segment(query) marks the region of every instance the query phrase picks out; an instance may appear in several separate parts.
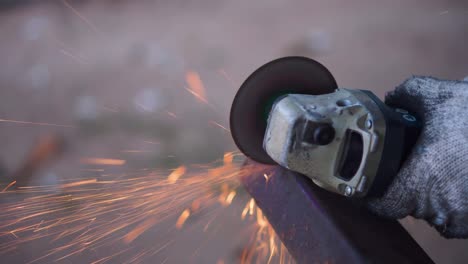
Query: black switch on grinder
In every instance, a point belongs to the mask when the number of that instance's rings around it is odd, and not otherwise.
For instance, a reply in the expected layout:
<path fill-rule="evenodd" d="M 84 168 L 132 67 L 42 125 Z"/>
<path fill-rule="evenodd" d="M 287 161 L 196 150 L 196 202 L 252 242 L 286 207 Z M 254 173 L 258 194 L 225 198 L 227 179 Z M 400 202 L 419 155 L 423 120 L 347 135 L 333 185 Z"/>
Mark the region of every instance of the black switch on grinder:
<path fill-rule="evenodd" d="M 238 91 L 233 102 L 230 115 L 230 127 L 233 138 L 239 149 L 248 157 L 260 163 L 269 164 L 276 164 L 309 177 L 314 183 L 327 190 L 349 197 L 380 196 L 391 182 L 417 139 L 421 126 L 420 121 L 411 113 L 403 109 L 386 105 L 372 92 L 364 90 L 339 88 L 332 74 L 322 65 L 316 61 L 303 57 L 285 57 L 273 61 L 261 67 L 248 77 Z"/>

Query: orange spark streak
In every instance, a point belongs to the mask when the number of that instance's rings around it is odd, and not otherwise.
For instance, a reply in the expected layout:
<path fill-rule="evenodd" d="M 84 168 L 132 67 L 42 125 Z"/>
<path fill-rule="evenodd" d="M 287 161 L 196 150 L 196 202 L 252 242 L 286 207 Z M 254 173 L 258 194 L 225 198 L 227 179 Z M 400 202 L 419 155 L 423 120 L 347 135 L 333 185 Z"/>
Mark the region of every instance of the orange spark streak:
<path fill-rule="evenodd" d="M 226 202 L 228 205 L 232 203 L 233 200 L 236 195 L 236 192 L 235 191 L 231 191 L 226 198 Z"/>
<path fill-rule="evenodd" d="M 61 185 L 63 188 L 67 188 L 79 186 L 95 183 L 97 182 L 97 179 L 91 179 L 89 180 L 85 180 L 77 182 L 70 183 Z"/>
<path fill-rule="evenodd" d="M 29 186 L 18 191 L 23 193 L 36 195 L 3 206 L 0 212 L 0 253 L 13 252 L 26 243 L 43 239 L 51 239 L 50 249 L 40 256 L 32 256 L 36 261 L 64 259 L 89 250 L 98 252 L 102 248 L 113 247 L 109 257 L 101 258 L 98 262 L 115 262 L 121 259 L 129 259 L 128 263 L 141 261 L 144 257 L 151 257 L 161 249 L 149 245 L 142 251 L 116 257 L 115 252 L 121 247 L 132 248 L 130 244 L 157 225 L 171 220 L 177 230 L 183 228 L 188 218 L 215 209 L 214 216 L 219 215 L 218 199 L 219 189 L 214 187 L 220 186 L 224 204 L 232 203 L 236 197 L 236 189 L 240 184 L 236 179 L 256 173 L 266 173 L 269 167 L 261 166 L 243 166 L 241 161 L 233 160 L 237 152 L 227 152 L 223 158 L 224 164 L 220 166 L 218 160 L 209 165 L 201 166 L 191 171 L 183 165 L 171 172 L 164 170 L 154 170 L 149 173 L 136 170 L 136 174 L 122 178 L 122 174 L 108 174 L 106 181 L 98 181 L 94 179 L 78 180 L 62 183 L 59 187 L 67 187 L 62 195 L 51 191 L 50 186 Z M 256 242 L 251 248 L 254 255 L 266 261 L 273 247 L 268 247 L 270 239 L 267 233 L 268 228 L 262 227 L 260 236 L 255 232 Z M 252 199 L 246 205 L 245 215 L 259 213 Z M 206 232 L 213 218 L 202 228 Z M 1 240 L 1 238 L 14 236 L 18 238 Z M 260 223 L 254 223 L 257 231 L 260 227 Z M 280 254 L 278 245 L 274 257 Z M 210 231 L 217 232 L 213 227 Z M 184 174 L 184 180 L 179 179 Z M 168 184 L 172 181 L 178 184 Z M 280 241 L 275 239 L 275 244 Z"/>
<path fill-rule="evenodd" d="M 9 188 L 15 184 L 16 184 L 16 181 L 14 181 L 10 183 L 2 190 L 2 192 L 6 192 Z"/>
<path fill-rule="evenodd" d="M 186 77 L 186 82 L 188 85 L 190 89 L 190 91 L 194 92 L 194 96 L 195 95 L 200 99 L 205 102 L 207 102 L 205 90 L 204 86 L 198 73 L 197 73 L 193 71 L 188 71 L 185 77 Z"/>
<path fill-rule="evenodd" d="M 256 210 L 257 208 L 257 223 L 262 229 L 262 227 L 266 227 L 268 223 L 266 219 L 264 217 L 262 212 L 260 208 L 257 207 Z"/>
<path fill-rule="evenodd" d="M 99 158 L 83 158 L 79 161 L 84 164 L 101 165 L 115 165 L 117 166 L 125 164 L 127 162 L 124 160 L 117 159 Z"/>
<path fill-rule="evenodd" d="M 253 198 L 251 198 L 244 208 L 241 215 L 241 219 L 244 220 L 247 215 L 247 214 L 252 215 L 253 215 L 255 207 L 255 202 Z"/>
<path fill-rule="evenodd" d="M 248 203 L 243 210 L 241 214 L 241 219 L 244 220 L 249 210 L 248 205 Z"/>
<path fill-rule="evenodd" d="M 137 238 L 147 230 L 157 223 L 157 219 L 153 218 L 151 219 L 149 219 L 144 222 L 136 227 L 131 231 L 124 237 L 124 242 L 128 244 L 135 240 Z"/>
<path fill-rule="evenodd" d="M 209 122 L 214 125 L 219 127 L 230 133 L 231 133 L 231 131 L 225 127 L 218 123 L 214 121 L 210 120 Z"/>
<path fill-rule="evenodd" d="M 283 244 L 281 242 L 277 237 L 276 233 L 269 223 L 267 219 L 260 208 L 256 207 L 256 210 L 252 213 L 256 213 L 255 232 L 251 239 L 248 246 L 243 249 L 240 263 L 244 264 L 257 262 L 255 260 L 261 259 L 263 263 L 271 263 L 276 256 L 277 260 L 280 264 L 287 263 L 294 263 Z M 243 212 L 244 216 L 247 214 L 247 210 L 251 205 L 253 200 L 250 200 L 246 205 Z"/>
<path fill-rule="evenodd" d="M 70 4 L 65 0 L 61 0 L 63 4 L 73 12 L 83 21 L 95 31 L 95 33 L 101 34 L 100 33 L 100 32 L 96 26 L 92 23 L 85 17 L 80 13 Z"/>
<path fill-rule="evenodd" d="M 233 161 L 233 154 L 232 152 L 228 152 L 224 154 L 223 158 L 223 162 L 225 166 L 232 165 Z"/>
<path fill-rule="evenodd" d="M 201 101 L 207 104 L 208 104 L 208 101 L 200 95 L 194 91 L 188 88 L 185 89 Z"/>
<path fill-rule="evenodd" d="M 277 249 L 277 246 L 275 240 L 275 234 L 273 228 L 269 227 L 268 229 L 269 241 L 270 255 L 267 263 L 270 263 L 273 258 L 273 257 L 276 253 Z M 267 223 L 268 225 L 268 222 Z"/>
<path fill-rule="evenodd" d="M 181 229 L 183 226 L 185 222 L 188 218 L 190 215 L 190 211 L 189 209 L 185 209 L 182 213 L 178 219 L 176 223 L 176 227 L 177 229 Z"/>
<path fill-rule="evenodd" d="M 186 171 L 186 167 L 184 166 L 180 166 L 171 173 L 168 177 L 168 179 L 169 183 L 173 184 L 177 182 L 177 181 Z"/>
<path fill-rule="evenodd" d="M 266 180 L 267 183 L 269 181 L 269 177 L 265 172 L 263 175 Z"/>
<path fill-rule="evenodd" d="M 80 253 L 84 251 L 86 249 L 82 248 L 77 250 L 73 252 L 72 252 L 69 254 L 59 258 L 54 261 L 57 262 L 61 260 L 65 259 L 69 257 Z"/>
<path fill-rule="evenodd" d="M 253 215 L 254 211 L 255 202 L 253 198 L 251 198 L 249 202 L 249 215 Z"/>
<path fill-rule="evenodd" d="M 16 123 L 21 124 L 30 124 L 35 125 L 48 126 L 63 127 L 70 128 L 74 128 L 74 126 L 68 125 L 63 125 L 50 123 L 34 122 L 24 121 L 14 120 L 4 119 L 0 119 L 0 122 Z"/>

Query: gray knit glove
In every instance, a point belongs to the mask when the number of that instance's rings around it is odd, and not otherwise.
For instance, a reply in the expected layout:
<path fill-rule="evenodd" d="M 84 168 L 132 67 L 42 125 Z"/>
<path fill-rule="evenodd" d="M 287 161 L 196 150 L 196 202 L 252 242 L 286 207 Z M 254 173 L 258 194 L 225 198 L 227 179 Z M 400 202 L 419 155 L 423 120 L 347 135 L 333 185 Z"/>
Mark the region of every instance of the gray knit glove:
<path fill-rule="evenodd" d="M 416 114 L 423 120 L 423 129 L 415 146 L 383 197 L 369 200 L 368 207 L 377 214 L 389 218 L 402 218 L 408 215 L 424 219 L 432 225 L 444 236 L 450 238 L 468 238 L 468 92 L 468 81 L 448 81 L 427 77 L 413 77 L 386 95 L 386 104 L 403 108 Z"/>

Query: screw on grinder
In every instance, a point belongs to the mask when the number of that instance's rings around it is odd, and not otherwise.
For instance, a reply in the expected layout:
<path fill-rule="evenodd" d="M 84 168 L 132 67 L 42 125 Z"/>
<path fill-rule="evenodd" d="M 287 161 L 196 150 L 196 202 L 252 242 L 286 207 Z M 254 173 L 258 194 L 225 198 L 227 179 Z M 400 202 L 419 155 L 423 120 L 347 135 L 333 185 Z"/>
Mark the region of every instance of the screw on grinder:
<path fill-rule="evenodd" d="M 381 196 L 397 172 L 416 141 L 422 126 L 418 119 L 406 110 L 386 105 L 370 91 L 338 88 L 334 77 L 323 65 L 311 59 L 303 57 L 285 57 L 273 61 L 261 67 L 246 79 L 236 94 L 230 113 L 230 126 L 233 138 L 239 149 L 248 157 L 258 162 L 268 164 L 277 164 L 306 176 L 319 186 L 325 189 L 348 197 Z"/>

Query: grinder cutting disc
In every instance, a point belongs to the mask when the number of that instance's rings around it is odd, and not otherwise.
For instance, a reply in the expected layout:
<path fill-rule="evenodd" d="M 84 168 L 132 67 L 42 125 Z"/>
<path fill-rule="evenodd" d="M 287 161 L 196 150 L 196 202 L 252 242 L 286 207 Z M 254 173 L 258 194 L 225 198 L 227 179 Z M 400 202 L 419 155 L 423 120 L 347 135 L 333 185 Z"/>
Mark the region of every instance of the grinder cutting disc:
<path fill-rule="evenodd" d="M 271 109 L 273 102 L 279 97 L 286 94 L 306 94 L 317 95 L 321 94 L 332 93 L 337 87 L 336 81 L 330 72 L 321 64 L 314 60 L 303 57 L 285 57 L 270 62 L 261 67 L 248 77 L 237 92 L 232 105 L 230 115 L 230 127 L 233 138 L 237 146 L 245 155 L 258 162 L 269 164 L 275 164 L 263 148 L 263 140 L 266 128 L 268 115 Z"/>

